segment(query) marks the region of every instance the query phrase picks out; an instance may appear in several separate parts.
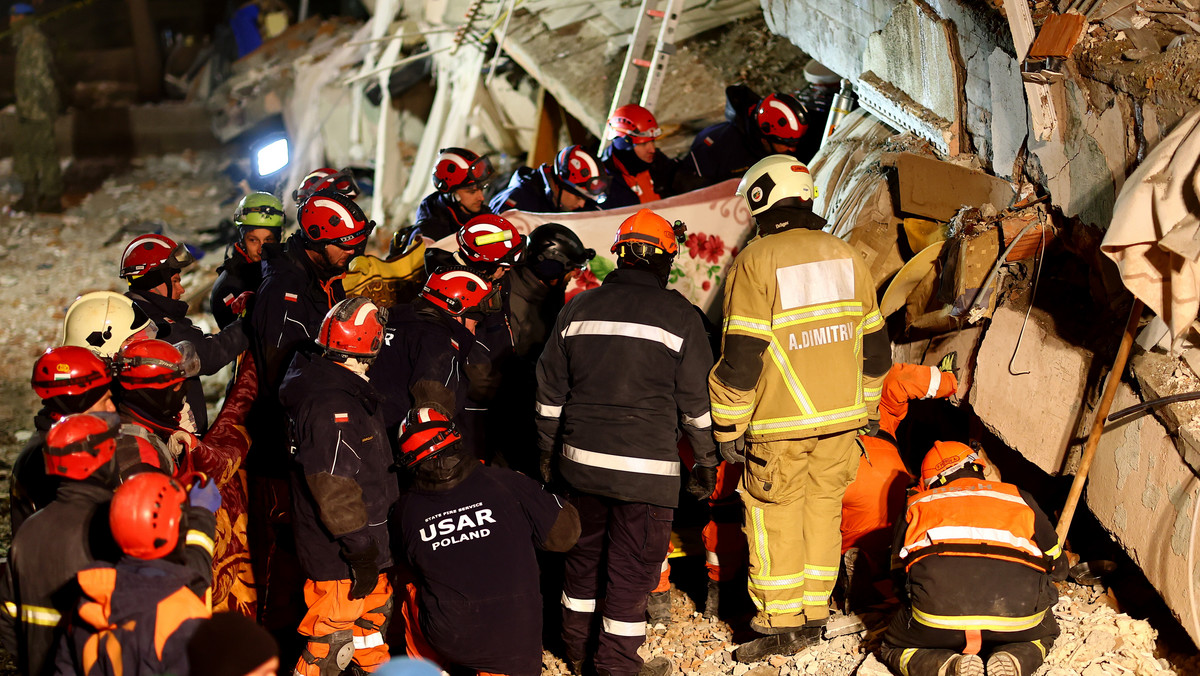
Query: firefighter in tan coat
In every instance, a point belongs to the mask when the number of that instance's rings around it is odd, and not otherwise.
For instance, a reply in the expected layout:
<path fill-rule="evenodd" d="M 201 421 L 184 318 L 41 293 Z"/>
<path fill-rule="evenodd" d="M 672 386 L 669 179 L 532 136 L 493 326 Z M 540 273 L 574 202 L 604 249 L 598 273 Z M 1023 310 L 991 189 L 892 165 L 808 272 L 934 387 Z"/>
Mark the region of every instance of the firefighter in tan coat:
<path fill-rule="evenodd" d="M 791 654 L 818 642 L 829 614 L 829 596 L 837 578 L 841 538 L 839 531 L 843 493 L 856 474 L 860 453 L 855 436 L 860 429 L 878 424 L 878 403 L 883 379 L 891 364 L 889 343 L 875 297 L 875 285 L 860 256 L 846 242 L 822 231 L 825 221 L 812 212 L 813 182 L 806 166 L 789 156 L 771 155 L 748 169 L 736 193 L 746 199 L 759 232 L 734 261 L 725 284 L 723 354 L 708 378 L 714 435 L 727 462 L 746 463 L 741 489 L 750 554 L 749 591 L 758 611 L 750 626 L 765 636 L 738 647 L 734 658 L 747 663 L 774 654 Z"/>

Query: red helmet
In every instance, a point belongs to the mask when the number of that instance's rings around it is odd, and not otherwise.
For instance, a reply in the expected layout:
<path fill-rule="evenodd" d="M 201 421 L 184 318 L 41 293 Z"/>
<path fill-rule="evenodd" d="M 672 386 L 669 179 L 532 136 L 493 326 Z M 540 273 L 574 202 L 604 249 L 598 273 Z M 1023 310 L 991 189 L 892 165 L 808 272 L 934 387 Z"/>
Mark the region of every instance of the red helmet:
<path fill-rule="evenodd" d="M 114 360 L 117 373 L 117 381 L 125 390 L 140 389 L 165 389 L 183 381 L 187 378 L 183 355 L 176 347 L 164 341 L 156 339 L 147 339 L 133 342 L 122 348 Z"/>
<path fill-rule="evenodd" d="M 126 554 L 144 560 L 161 558 L 172 552 L 178 543 L 187 495 L 183 487 L 168 475 L 156 472 L 142 472 L 127 479 L 115 490 L 109 509 L 110 528 L 115 541 Z"/>
<path fill-rule="evenodd" d="M 464 258 L 472 262 L 496 264 L 502 267 L 510 267 L 519 261 L 525 246 L 525 239 L 507 219 L 493 214 L 483 214 L 473 218 L 457 232 L 457 239 L 459 250 Z"/>
<path fill-rule="evenodd" d="M 927 489 L 940 482 L 943 478 L 972 464 L 979 466 L 980 470 L 985 466 L 978 452 L 963 443 L 950 441 L 936 441 L 921 463 L 921 488 Z"/>
<path fill-rule="evenodd" d="M 350 297 L 338 302 L 326 315 L 320 327 L 316 342 L 328 352 L 341 357 L 371 358 L 377 355 L 382 345 L 384 328 L 387 318 L 386 310 L 381 309 L 365 297 Z"/>
<path fill-rule="evenodd" d="M 45 469 L 48 475 L 64 477 L 75 480 L 84 480 L 113 458 L 116 448 L 116 441 L 121 422 L 115 413 L 80 413 L 66 416 L 53 425 L 47 433 L 44 448 Z"/>
<path fill-rule="evenodd" d="M 762 136 L 773 142 L 795 147 L 800 141 L 808 127 L 806 107 L 791 95 L 774 93 L 763 98 L 754 112 L 754 121 Z"/>
<path fill-rule="evenodd" d="M 455 316 L 461 316 L 468 312 L 492 313 L 500 310 L 500 296 L 490 283 L 468 268 L 455 266 L 441 269 L 430 276 L 419 295 L 436 306 Z"/>
<path fill-rule="evenodd" d="M 120 277 L 131 280 L 136 279 L 165 265 L 172 271 L 181 270 L 194 262 L 194 258 L 186 248 L 166 236 L 157 234 L 145 234 L 137 237 L 128 244 L 122 255 Z"/>
<path fill-rule="evenodd" d="M 556 157 L 554 165 L 554 174 L 565 186 L 580 197 L 597 202 L 602 202 L 606 199 L 610 178 L 598 159 L 579 145 L 572 145 L 562 149 Z"/>
<path fill-rule="evenodd" d="M 617 108 L 610 117 L 607 123 L 612 132 L 614 137 L 622 137 L 628 139 L 631 144 L 639 144 L 652 141 L 661 135 L 661 130 L 654 116 L 648 109 L 636 104 L 627 104 Z"/>
<path fill-rule="evenodd" d="M 399 431 L 400 454 L 398 460 L 398 464 L 410 468 L 461 440 L 461 436 L 453 423 L 443 414 L 432 408 L 424 407 L 411 409 L 402 422 Z"/>
<path fill-rule="evenodd" d="M 435 189 L 443 193 L 448 193 L 458 189 L 482 183 L 488 180 L 494 172 L 492 164 L 486 156 L 482 157 L 467 149 L 453 147 L 440 150 L 432 174 L 432 178 Z"/>
<path fill-rule="evenodd" d="M 313 244 L 334 244 L 344 248 L 364 246 L 370 233 L 376 222 L 368 220 L 360 207 L 350 198 L 340 193 L 328 189 L 314 194 L 303 203 L 299 210 L 298 221 L 304 237 Z"/>
<path fill-rule="evenodd" d="M 643 208 L 622 222 L 618 229 L 610 252 L 615 253 L 624 245 L 640 243 L 655 247 L 663 253 L 673 256 L 678 252 L 678 247 L 686 231 L 686 226 L 680 221 L 676 221 L 674 226 L 665 219 L 649 209 Z"/>
<path fill-rule="evenodd" d="M 107 387 L 113 380 L 108 366 L 92 352 L 86 348 L 75 346 L 61 346 L 49 349 L 35 362 L 31 383 L 36 394 L 43 400 L 63 395 L 81 395 L 98 388 Z"/>
<path fill-rule="evenodd" d="M 315 193 L 324 190 L 331 190 L 348 197 L 352 200 L 359 196 L 360 190 L 351 170 L 347 168 L 338 171 L 324 166 L 310 173 L 302 181 L 300 187 L 293 191 L 293 200 L 300 206 Z"/>

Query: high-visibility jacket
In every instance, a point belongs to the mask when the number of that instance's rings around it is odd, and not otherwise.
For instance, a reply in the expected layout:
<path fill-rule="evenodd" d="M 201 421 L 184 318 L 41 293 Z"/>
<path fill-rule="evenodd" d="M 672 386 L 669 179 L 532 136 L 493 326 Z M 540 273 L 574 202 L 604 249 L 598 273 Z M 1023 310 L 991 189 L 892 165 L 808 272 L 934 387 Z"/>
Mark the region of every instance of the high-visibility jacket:
<path fill-rule="evenodd" d="M 932 628 L 968 631 L 1020 632 L 1037 626 L 1058 598 L 1049 573 L 1065 566 L 1055 529 L 1030 495 L 1010 484 L 988 481 L 970 472 L 966 477 L 915 494 L 908 499 L 904 523 L 898 524 L 893 566 L 904 570 L 914 620 Z"/>
<path fill-rule="evenodd" d="M 735 260 L 727 277 L 724 306 L 725 320 L 722 357 L 708 378 L 716 440 L 729 441 L 745 433 L 751 442 L 806 438 L 856 429 L 875 416 L 883 376 L 891 362 L 886 335 L 870 336 L 885 327 L 875 299 L 875 284 L 860 256 L 845 241 L 821 231 L 795 227 L 751 241 Z M 884 366 L 864 375 L 864 352 L 877 352 L 872 360 Z M 822 223 L 814 214 L 807 217 Z"/>
<path fill-rule="evenodd" d="M 958 381 L 953 373 L 940 371 L 936 366 L 925 366 L 914 364 L 894 363 L 883 381 L 881 398 L 879 403 L 880 429 L 895 437 L 896 430 L 907 414 L 910 400 L 917 399 L 946 398 L 957 391 Z"/>

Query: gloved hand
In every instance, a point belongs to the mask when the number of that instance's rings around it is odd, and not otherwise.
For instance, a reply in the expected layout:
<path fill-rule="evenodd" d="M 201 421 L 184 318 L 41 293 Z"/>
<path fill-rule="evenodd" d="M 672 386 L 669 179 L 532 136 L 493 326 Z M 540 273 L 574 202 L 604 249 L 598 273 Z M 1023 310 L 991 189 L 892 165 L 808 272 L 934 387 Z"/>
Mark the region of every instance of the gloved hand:
<path fill-rule="evenodd" d="M 342 556 L 350 566 L 352 585 L 348 597 L 353 600 L 364 598 L 374 590 L 378 582 L 379 570 L 376 563 L 379 551 L 374 540 L 370 540 L 368 546 L 342 544 Z"/>
<path fill-rule="evenodd" d="M 717 479 L 717 470 L 716 466 L 708 467 L 697 465 L 692 468 L 691 476 L 686 487 L 687 492 L 700 500 L 708 499 L 713 493 L 716 487 Z"/>
<path fill-rule="evenodd" d="M 957 377 L 957 351 L 951 351 L 942 357 L 938 366 L 939 371 L 951 373 Z"/>
<path fill-rule="evenodd" d="M 745 439 L 743 435 L 734 440 L 725 442 L 719 442 L 719 448 L 722 458 L 727 462 L 735 464 L 740 464 L 745 462 L 744 450 L 745 446 Z"/>
<path fill-rule="evenodd" d="M 540 450 L 539 465 L 540 474 L 544 484 L 550 484 L 554 478 L 552 466 L 553 450 L 544 448 Z"/>
<path fill-rule="evenodd" d="M 236 315 L 241 316 L 245 311 L 251 298 L 254 296 L 255 291 L 246 291 L 226 303 L 230 310 Z"/>
<path fill-rule="evenodd" d="M 202 508 L 214 514 L 221 506 L 221 497 L 215 481 L 209 480 L 205 482 L 201 479 L 197 479 L 191 488 L 188 494 L 188 501 L 190 506 Z"/>
<path fill-rule="evenodd" d="M 877 437 L 880 430 L 880 421 L 869 419 L 866 426 L 858 430 L 858 434 L 861 436 L 868 436 Z"/>

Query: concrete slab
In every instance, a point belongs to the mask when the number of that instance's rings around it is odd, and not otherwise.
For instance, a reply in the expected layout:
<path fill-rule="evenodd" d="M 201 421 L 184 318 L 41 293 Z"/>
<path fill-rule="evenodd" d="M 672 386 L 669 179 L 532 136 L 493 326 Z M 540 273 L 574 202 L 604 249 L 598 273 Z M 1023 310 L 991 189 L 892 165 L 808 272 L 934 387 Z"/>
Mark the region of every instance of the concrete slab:
<path fill-rule="evenodd" d="M 1189 603 L 1188 543 L 1195 524 L 1192 519 L 1199 495 L 1200 480 L 1183 461 L 1166 428 L 1154 416 L 1146 415 L 1107 427 L 1101 439 L 1092 465 L 1086 490 L 1087 505 L 1100 522 L 1128 552 L 1195 642 L 1200 643 Z M 1142 401 L 1127 384 L 1121 383 L 1112 406 L 1117 410 Z M 1200 585 L 1200 571 L 1192 570 L 1192 584 Z"/>
<path fill-rule="evenodd" d="M 1154 399 L 1200 390 L 1200 379 L 1179 358 L 1160 353 L 1148 352 L 1137 355 L 1131 359 L 1131 370 L 1146 398 Z M 1182 460 L 1200 474 L 1200 401 L 1192 400 L 1153 408 L 1153 414 L 1170 432 L 1176 441 Z M 1120 410 L 1114 405 L 1113 412 Z"/>
<path fill-rule="evenodd" d="M 1023 85 L 1018 62 L 997 47 L 988 58 L 992 120 L 992 166 L 997 175 L 1011 179 L 1013 175 L 1014 164 L 1028 134 L 1028 126 Z"/>
<path fill-rule="evenodd" d="M 1034 365 L 1028 374 L 1012 375 L 1010 364 L 1023 323 L 1026 308 L 1023 304 L 998 306 L 983 337 L 976 362 L 974 379 L 988 386 L 971 389 L 970 402 L 982 422 L 1008 445 L 1049 474 L 1056 475 L 1061 470 L 1068 446 L 1076 436 L 1080 425 L 1081 409 L 1093 356 L 1091 352 L 1067 343 L 1056 335 L 1053 319 L 1046 313 L 1034 307 L 1020 343 L 1019 365 Z M 1039 424 L 1031 425 L 1029 420 L 1037 420 Z"/>
<path fill-rule="evenodd" d="M 959 388 L 957 392 L 948 399 L 955 405 L 968 398 L 974 381 L 974 373 L 976 358 L 984 333 L 984 327 L 980 324 L 934 336 L 930 338 L 924 338 L 908 343 L 893 343 L 892 356 L 894 362 L 912 363 L 930 366 L 937 365 L 943 356 L 950 352 L 957 352 Z"/>
<path fill-rule="evenodd" d="M 913 100 L 944 120 L 953 122 L 957 119 L 962 86 L 954 47 L 951 43 L 944 22 L 937 16 L 913 2 L 907 2 L 895 8 L 890 19 L 881 30 L 868 36 L 862 62 L 862 72 L 874 72 L 881 80 L 892 84 L 910 96 Z"/>

